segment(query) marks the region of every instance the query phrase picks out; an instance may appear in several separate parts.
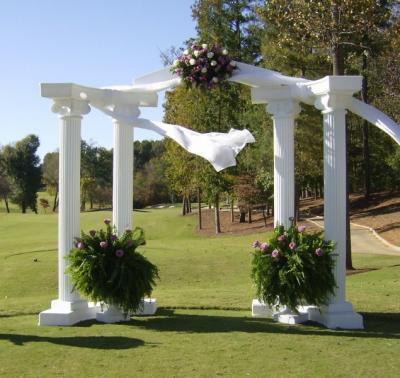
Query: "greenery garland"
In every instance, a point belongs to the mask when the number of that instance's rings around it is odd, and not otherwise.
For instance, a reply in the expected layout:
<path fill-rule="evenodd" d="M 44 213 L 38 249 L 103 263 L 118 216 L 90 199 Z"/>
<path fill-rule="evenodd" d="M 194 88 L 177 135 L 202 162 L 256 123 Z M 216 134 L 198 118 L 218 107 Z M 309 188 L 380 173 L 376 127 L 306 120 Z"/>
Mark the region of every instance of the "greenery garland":
<path fill-rule="evenodd" d="M 151 295 L 156 280 L 159 276 L 157 267 L 135 250 L 140 246 L 145 244 L 144 232 L 140 227 L 133 230 L 127 230 L 118 238 L 116 230 L 111 227 L 110 220 L 105 219 L 106 230 L 91 230 L 88 235 L 82 232 L 81 237 L 76 239 L 75 247 L 67 257 L 69 264 L 67 271 L 71 276 L 75 288 L 86 297 L 95 302 L 104 302 L 121 308 L 126 312 L 135 312 L 140 308 L 143 297 Z"/>
<path fill-rule="evenodd" d="M 217 45 L 210 46 L 204 43 L 194 42 L 191 46 L 187 48 L 179 58 L 174 61 L 171 71 L 182 79 L 187 88 L 199 88 L 205 90 L 211 90 L 217 87 L 219 83 L 231 77 L 233 72 L 236 68 L 236 62 L 232 60 L 229 56 L 228 50 Z"/>
<path fill-rule="evenodd" d="M 291 310 L 296 312 L 298 306 L 309 304 L 320 306 L 327 303 L 330 295 L 334 293 L 336 285 L 333 273 L 334 261 L 332 254 L 335 248 L 333 241 L 326 241 L 321 237 L 321 233 L 311 234 L 305 233 L 305 226 L 296 227 L 293 223 L 287 230 L 282 226 L 276 227 L 272 236 L 268 242 L 262 243 L 258 241 L 253 242 L 254 253 L 253 254 L 251 275 L 256 287 L 257 297 L 271 306 L 285 305 Z"/>

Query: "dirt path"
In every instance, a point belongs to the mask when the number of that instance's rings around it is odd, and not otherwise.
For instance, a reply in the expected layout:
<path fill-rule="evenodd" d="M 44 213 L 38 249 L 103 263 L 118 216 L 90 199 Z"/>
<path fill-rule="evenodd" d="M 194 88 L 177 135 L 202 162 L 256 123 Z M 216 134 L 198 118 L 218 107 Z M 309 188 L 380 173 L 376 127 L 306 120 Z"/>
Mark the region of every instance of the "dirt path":
<path fill-rule="evenodd" d="M 388 255 L 395 255 L 400 256 L 400 252 L 397 248 L 391 247 L 383 242 L 379 239 L 369 230 L 363 227 L 356 225 L 351 224 L 351 232 L 352 252 L 357 253 L 375 254 Z M 322 229 L 324 228 L 324 222 L 323 218 L 319 217 L 316 217 L 307 219 L 308 222 L 317 226 Z"/>

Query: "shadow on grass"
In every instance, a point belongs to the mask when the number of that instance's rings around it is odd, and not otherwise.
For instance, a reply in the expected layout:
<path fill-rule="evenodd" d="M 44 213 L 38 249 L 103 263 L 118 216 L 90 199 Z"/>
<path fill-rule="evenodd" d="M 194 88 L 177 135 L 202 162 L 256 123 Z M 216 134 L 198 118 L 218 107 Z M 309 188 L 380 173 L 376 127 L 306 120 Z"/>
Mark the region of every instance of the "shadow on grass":
<path fill-rule="evenodd" d="M 138 347 L 144 345 L 144 341 L 139 339 L 119 336 L 87 336 L 59 337 L 29 335 L 7 334 L 0 334 L 0 340 L 4 340 L 9 341 L 15 345 L 22 346 L 27 343 L 34 342 L 45 342 L 59 345 L 84 348 L 97 349 L 129 349 Z"/>
<path fill-rule="evenodd" d="M 4 259 L 6 259 L 17 256 L 29 254 L 43 253 L 46 252 L 54 252 L 58 251 L 54 248 L 50 249 L 36 250 L 30 251 L 18 252 L 14 253 L 4 256 Z"/>
<path fill-rule="evenodd" d="M 162 310 L 157 313 L 158 316 L 148 318 L 144 317 L 133 318 L 127 323 L 121 323 L 121 325 L 129 325 L 149 330 L 160 331 L 194 333 L 215 333 L 234 332 L 257 333 L 265 333 L 324 336 L 341 336 L 361 338 L 373 338 L 400 339 L 400 314 L 394 313 L 363 313 L 365 328 L 364 330 L 330 330 L 316 323 L 309 322 L 298 326 L 293 326 L 276 323 L 271 319 L 265 319 L 246 317 L 184 314 L 178 314 L 171 310 Z"/>

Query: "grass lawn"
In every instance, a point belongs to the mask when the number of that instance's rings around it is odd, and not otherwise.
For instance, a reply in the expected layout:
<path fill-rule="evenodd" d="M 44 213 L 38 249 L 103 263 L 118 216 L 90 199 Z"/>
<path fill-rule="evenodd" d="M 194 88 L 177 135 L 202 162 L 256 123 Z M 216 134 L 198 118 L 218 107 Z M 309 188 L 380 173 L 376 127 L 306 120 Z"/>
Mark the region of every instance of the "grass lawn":
<path fill-rule="evenodd" d="M 255 236 L 249 235 L 243 236 L 201 237 L 194 234 L 196 216 L 180 217 L 178 208 L 134 212 L 134 224 L 145 227 L 148 244 L 143 250 L 149 258 L 159 266 L 161 279 L 154 294 L 161 308 L 155 317 L 136 317 L 126 324 L 104 325 L 91 321 L 75 327 L 37 327 L 38 312 L 47 308 L 57 292 L 56 216 L 52 214 L 0 214 L 0 377 L 212 377 L 216 376 L 291 377 L 332 377 L 336 376 L 397 377 L 400 367 L 400 256 L 353 255 L 356 268 L 377 268 L 368 272 L 351 276 L 348 280 L 348 298 L 365 317 L 366 329 L 362 331 L 333 331 L 314 325 L 288 326 L 277 324 L 267 319 L 251 319 L 250 305 L 254 291 L 249 277 L 250 245 Z M 82 213 L 82 227 L 87 230 L 93 227 L 100 227 L 103 218 L 112 216 L 109 212 Z"/>

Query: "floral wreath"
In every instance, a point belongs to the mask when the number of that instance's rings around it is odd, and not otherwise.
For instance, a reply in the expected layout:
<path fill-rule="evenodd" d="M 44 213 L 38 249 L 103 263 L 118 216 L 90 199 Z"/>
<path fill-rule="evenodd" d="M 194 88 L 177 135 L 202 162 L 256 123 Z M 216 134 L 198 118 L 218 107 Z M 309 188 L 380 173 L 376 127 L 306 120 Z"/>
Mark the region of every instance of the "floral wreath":
<path fill-rule="evenodd" d="M 206 44 L 201 44 L 196 42 L 186 49 L 180 57 L 174 61 L 171 71 L 182 79 L 187 88 L 196 88 L 212 90 L 221 82 L 231 77 L 234 70 L 237 69 L 236 62 L 232 60 L 229 56 L 228 50 L 217 45 L 210 46 Z"/>

